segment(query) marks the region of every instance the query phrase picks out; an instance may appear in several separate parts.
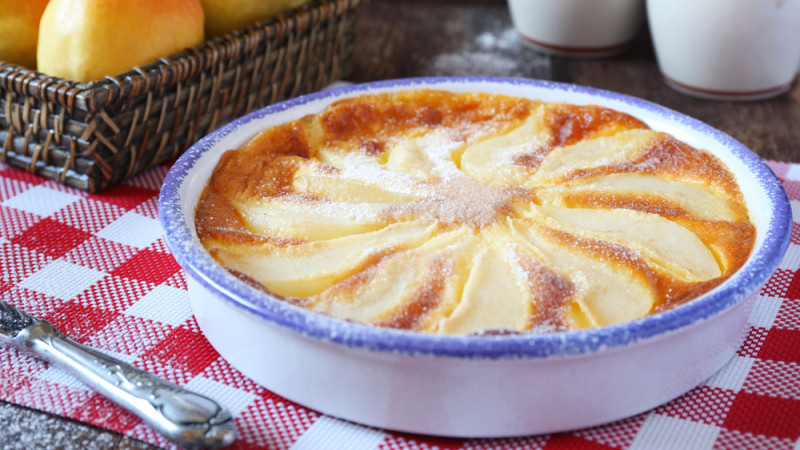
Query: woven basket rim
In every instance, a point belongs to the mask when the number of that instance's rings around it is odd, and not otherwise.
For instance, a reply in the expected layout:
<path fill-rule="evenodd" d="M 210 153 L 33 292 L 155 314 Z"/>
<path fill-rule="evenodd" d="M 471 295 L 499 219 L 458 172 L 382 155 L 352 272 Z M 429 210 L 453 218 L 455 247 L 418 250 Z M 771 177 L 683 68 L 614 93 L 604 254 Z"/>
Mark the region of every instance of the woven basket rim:
<path fill-rule="evenodd" d="M 145 94 L 154 86 L 163 87 L 181 82 L 219 63 L 237 57 L 237 42 L 248 39 L 281 38 L 294 29 L 311 27 L 333 15 L 355 8 L 366 0 L 311 0 L 298 7 L 281 13 L 269 18 L 205 41 L 193 47 L 136 67 L 114 76 L 107 76 L 100 80 L 82 83 L 53 76 L 20 66 L 0 61 L 0 86 L 7 91 L 29 96 L 38 100 L 66 107 L 70 110 L 75 108 L 92 111 L 101 109 L 107 105 L 132 97 Z"/>

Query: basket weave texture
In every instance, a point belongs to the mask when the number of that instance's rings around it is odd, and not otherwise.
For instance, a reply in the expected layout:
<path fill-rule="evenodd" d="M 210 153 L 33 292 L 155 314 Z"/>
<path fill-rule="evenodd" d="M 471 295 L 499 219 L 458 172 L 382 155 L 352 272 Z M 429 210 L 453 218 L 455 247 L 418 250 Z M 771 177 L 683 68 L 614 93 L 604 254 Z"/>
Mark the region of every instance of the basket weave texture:
<path fill-rule="evenodd" d="M 353 46 L 357 9 L 362 0 L 313 0 L 304 6 L 199 45 L 116 76 L 85 84 L 70 81 L 0 62 L 0 161 L 89 192 L 101 191 L 147 169 L 176 157 L 204 135 L 235 118 L 272 103 L 317 90 L 342 77 Z"/>

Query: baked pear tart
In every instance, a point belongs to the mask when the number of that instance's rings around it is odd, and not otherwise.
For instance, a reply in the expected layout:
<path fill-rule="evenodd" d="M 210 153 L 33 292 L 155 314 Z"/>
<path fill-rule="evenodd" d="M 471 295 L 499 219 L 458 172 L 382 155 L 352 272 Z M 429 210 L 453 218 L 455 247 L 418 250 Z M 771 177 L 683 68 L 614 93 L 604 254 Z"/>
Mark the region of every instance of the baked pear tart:
<path fill-rule="evenodd" d="M 242 280 L 288 302 L 334 317 L 385 327 L 440 334 L 547 333 L 617 324 L 680 305 L 716 287 L 744 264 L 754 246 L 756 231 L 734 176 L 717 157 L 651 128 L 633 116 L 600 106 L 553 103 L 501 95 L 419 89 L 390 93 L 368 94 L 337 101 L 322 112 L 265 129 L 246 144 L 223 154 L 197 204 L 195 222 L 198 236 L 213 258 Z"/>

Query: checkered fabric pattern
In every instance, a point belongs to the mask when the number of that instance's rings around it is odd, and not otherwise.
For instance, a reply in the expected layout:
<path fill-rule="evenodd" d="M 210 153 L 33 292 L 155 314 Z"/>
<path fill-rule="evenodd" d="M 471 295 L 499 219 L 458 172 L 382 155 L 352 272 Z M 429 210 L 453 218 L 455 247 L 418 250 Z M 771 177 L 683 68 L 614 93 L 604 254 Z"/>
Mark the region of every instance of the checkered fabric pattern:
<path fill-rule="evenodd" d="M 759 296 L 752 316 L 750 334 L 736 356 L 714 376 L 684 396 L 641 415 L 604 426 L 555 435 L 493 440 L 427 438 L 378 430 L 327 417 L 282 398 L 255 384 L 220 357 L 201 334 L 188 304 L 185 275 L 167 250 L 157 215 L 157 194 L 168 167 L 162 166 L 99 195 L 83 193 L 0 164 L 0 298 L 53 323 L 66 334 L 79 341 L 188 388 L 218 399 L 233 412 L 241 435 L 233 448 L 307 449 L 328 448 L 397 450 L 402 449 L 641 448 L 757 448 L 800 449 L 800 277 L 796 277 L 800 263 L 800 164 L 769 163 L 785 185 L 793 205 L 795 226 L 788 253 Z M 0 347 L 0 399 L 89 423 L 170 448 L 170 444 L 133 416 L 123 412 L 82 385 L 64 371 L 12 349 Z"/>

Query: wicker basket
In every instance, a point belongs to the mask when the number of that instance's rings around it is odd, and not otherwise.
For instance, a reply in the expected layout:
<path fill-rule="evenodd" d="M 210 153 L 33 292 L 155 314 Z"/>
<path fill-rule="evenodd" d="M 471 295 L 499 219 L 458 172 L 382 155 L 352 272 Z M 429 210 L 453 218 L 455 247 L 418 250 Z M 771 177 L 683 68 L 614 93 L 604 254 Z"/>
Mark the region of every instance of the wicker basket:
<path fill-rule="evenodd" d="M 178 155 L 207 133 L 237 117 L 274 102 L 319 89 L 342 77 L 354 40 L 357 8 L 361 0 L 313 0 L 304 6 L 271 19 L 206 42 L 196 47 L 116 76 L 87 84 L 72 82 L 0 62 L 0 161 L 89 192 L 97 192 Z"/>

